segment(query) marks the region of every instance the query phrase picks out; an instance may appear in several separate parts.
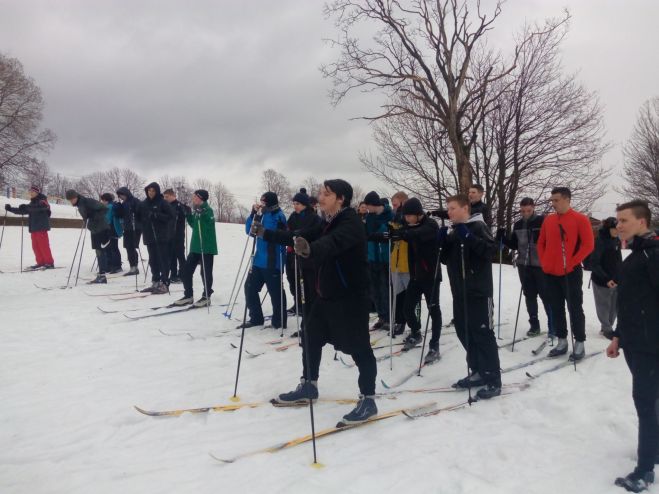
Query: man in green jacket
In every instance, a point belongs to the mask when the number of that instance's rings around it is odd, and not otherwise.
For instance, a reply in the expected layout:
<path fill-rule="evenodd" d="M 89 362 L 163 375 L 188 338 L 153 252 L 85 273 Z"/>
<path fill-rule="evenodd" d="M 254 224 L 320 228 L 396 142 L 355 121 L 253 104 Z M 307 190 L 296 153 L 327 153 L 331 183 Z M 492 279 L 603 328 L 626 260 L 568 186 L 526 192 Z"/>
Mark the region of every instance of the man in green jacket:
<path fill-rule="evenodd" d="M 204 286 L 204 292 L 201 298 L 194 303 L 195 307 L 203 307 L 210 304 L 210 297 L 213 292 L 212 288 L 213 278 L 213 268 L 214 256 L 218 254 L 215 227 L 214 213 L 208 202 L 209 195 L 208 191 L 199 189 L 193 193 L 192 200 L 193 209 L 186 217 L 188 223 L 192 228 L 192 234 L 190 242 L 190 250 L 181 274 L 184 287 L 184 297 L 174 302 L 175 306 L 181 306 L 193 304 L 193 287 L 192 278 L 197 266 L 201 263 L 202 267 L 201 273 Z"/>

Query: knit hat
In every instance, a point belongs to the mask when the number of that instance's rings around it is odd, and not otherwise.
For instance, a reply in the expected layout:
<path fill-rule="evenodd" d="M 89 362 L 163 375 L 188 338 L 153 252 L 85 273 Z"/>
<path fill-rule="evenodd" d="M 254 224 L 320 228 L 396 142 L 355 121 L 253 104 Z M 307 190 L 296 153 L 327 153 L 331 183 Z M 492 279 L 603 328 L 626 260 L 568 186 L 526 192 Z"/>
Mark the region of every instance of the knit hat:
<path fill-rule="evenodd" d="M 42 192 L 41 191 L 39 187 L 35 185 L 31 185 L 31 188 L 30 186 L 29 191 L 33 191 L 38 194 Z"/>
<path fill-rule="evenodd" d="M 307 194 L 307 192 L 305 188 L 301 188 L 298 193 L 295 194 L 292 200 L 301 204 L 308 207 L 310 204 L 310 198 Z"/>
<path fill-rule="evenodd" d="M 194 191 L 194 195 L 195 195 L 200 199 L 205 202 L 208 201 L 209 197 L 209 192 L 205 190 L 201 189 Z"/>
<path fill-rule="evenodd" d="M 70 189 L 65 192 L 65 198 L 68 200 L 70 200 L 76 197 L 78 197 L 78 194 L 75 190 L 71 189 Z"/>
<path fill-rule="evenodd" d="M 266 207 L 273 207 L 277 205 L 278 203 L 278 198 L 276 193 L 269 191 L 268 191 L 261 196 L 261 201 L 265 202 Z"/>
<path fill-rule="evenodd" d="M 606 229 L 607 230 L 612 229 L 617 227 L 617 219 L 613 217 L 607 217 L 602 223 L 602 229 Z"/>
<path fill-rule="evenodd" d="M 101 200 L 105 201 L 109 203 L 114 201 L 114 197 L 116 197 L 111 193 L 105 193 L 100 196 Z"/>
<path fill-rule="evenodd" d="M 372 191 L 367 194 L 366 195 L 363 202 L 367 205 L 376 206 L 382 206 L 381 200 L 379 196 L 376 191 Z"/>
<path fill-rule="evenodd" d="M 420 200 L 416 198 L 410 198 L 404 203 L 402 207 L 402 211 L 404 215 L 423 215 L 424 213 Z"/>

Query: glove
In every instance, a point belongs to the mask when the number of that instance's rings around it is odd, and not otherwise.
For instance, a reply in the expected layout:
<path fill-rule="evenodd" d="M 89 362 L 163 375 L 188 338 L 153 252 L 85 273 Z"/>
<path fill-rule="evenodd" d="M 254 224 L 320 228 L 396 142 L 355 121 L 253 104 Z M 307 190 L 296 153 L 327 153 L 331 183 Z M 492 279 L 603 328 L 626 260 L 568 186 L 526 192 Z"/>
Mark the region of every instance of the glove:
<path fill-rule="evenodd" d="M 504 239 L 506 235 L 506 230 L 503 228 L 498 228 L 496 234 L 496 239 L 497 243 L 501 243 Z"/>
<path fill-rule="evenodd" d="M 466 224 L 462 223 L 455 225 L 454 229 L 455 229 L 457 233 L 461 238 L 462 240 L 466 240 L 471 235 L 469 229 Z"/>
<path fill-rule="evenodd" d="M 294 250 L 296 254 L 304 258 L 309 258 L 311 251 L 310 246 L 307 240 L 302 237 L 298 236 L 294 238 Z"/>
<path fill-rule="evenodd" d="M 11 205 L 9 204 L 5 204 L 5 210 L 8 211 L 11 209 Z"/>
<path fill-rule="evenodd" d="M 449 219 L 448 217 L 448 213 L 446 210 L 442 209 L 437 209 L 439 210 L 432 210 L 427 212 L 427 215 L 430 216 L 436 217 L 442 219 Z"/>
<path fill-rule="evenodd" d="M 251 226 L 250 229 L 250 234 L 251 236 L 260 237 L 262 238 L 264 236 L 265 228 L 262 223 L 254 221 Z"/>
<path fill-rule="evenodd" d="M 388 233 L 388 237 L 393 241 L 398 241 L 403 239 L 403 229 L 396 229 L 389 232 Z"/>
<path fill-rule="evenodd" d="M 446 226 L 444 226 L 439 229 L 437 237 L 439 244 L 442 245 L 446 239 L 447 237 L 449 228 Z"/>

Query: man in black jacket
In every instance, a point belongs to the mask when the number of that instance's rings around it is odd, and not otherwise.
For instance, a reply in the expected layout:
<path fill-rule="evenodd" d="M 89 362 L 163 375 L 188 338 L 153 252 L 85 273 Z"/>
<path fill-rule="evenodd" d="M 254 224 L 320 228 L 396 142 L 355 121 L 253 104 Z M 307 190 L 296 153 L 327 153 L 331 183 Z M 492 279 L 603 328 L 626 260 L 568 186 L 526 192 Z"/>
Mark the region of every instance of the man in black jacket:
<path fill-rule="evenodd" d="M 441 262 L 446 265 L 453 297 L 453 312 L 457 334 L 467 353 L 467 361 L 470 371 L 468 376 L 458 381 L 453 387 L 463 388 L 487 386 L 477 392 L 479 398 L 490 398 L 501 394 L 501 380 L 498 350 L 492 322 L 493 302 L 492 259 L 497 251 L 497 247 L 488 228 L 480 214 L 471 215 L 469 199 L 462 194 L 447 198 L 447 210 L 454 229 L 449 233 L 447 226 L 440 229 Z"/>
<path fill-rule="evenodd" d="M 404 300 L 404 313 L 407 324 L 411 327 L 411 332 L 406 340 L 403 350 L 412 348 L 422 341 L 421 324 L 416 315 L 416 307 L 420 303 L 422 294 L 426 301 L 432 323 L 431 327 L 432 335 L 429 344 L 429 350 L 424 363 L 429 364 L 439 360 L 439 341 L 442 323 L 439 302 L 439 284 L 441 280 L 441 269 L 438 263 L 438 234 L 439 228 L 436 222 L 425 215 L 420 201 L 416 198 L 410 198 L 401 206 L 406 226 L 402 229 L 390 231 L 392 240 L 400 239 L 406 241 L 408 245 L 408 259 L 410 280 L 406 292 Z"/>
<path fill-rule="evenodd" d="M 538 304 L 537 299 L 539 295 L 543 304 L 548 321 L 548 338 L 554 338 L 550 306 L 546 297 L 545 278 L 537 252 L 537 243 L 544 217 L 535 213 L 535 207 L 533 199 L 525 196 L 520 203 L 520 219 L 514 223 L 513 230 L 509 238 L 504 228 L 497 229 L 497 243 L 501 242 L 509 248 L 518 252 L 517 263 L 518 274 L 522 287 L 529 319 L 530 328 L 527 333 L 528 336 L 538 336 L 541 331 L 538 315 Z"/>
<path fill-rule="evenodd" d="M 303 373 L 300 384 L 295 391 L 279 395 L 278 401 L 288 403 L 306 402 L 318 397 L 317 383 L 323 345 L 330 343 L 338 350 L 351 355 L 359 370 L 360 399 L 356 407 L 342 419 L 345 424 L 362 422 L 378 413 L 374 399 L 377 368 L 369 337 L 369 305 L 367 265 L 367 246 L 364 228 L 355 210 L 349 207 L 353 192 L 350 184 L 340 179 L 325 181 L 320 193 L 319 204 L 325 216 L 323 223 L 295 237 L 294 248 L 296 254 L 313 262 L 316 272 L 316 298 L 309 310 L 308 320 L 304 332 L 303 359 Z"/>
<path fill-rule="evenodd" d="M 659 445 L 659 427 L 656 411 L 659 386 L 659 238 L 649 228 L 651 221 L 651 213 L 645 201 L 631 201 L 617 207 L 617 228 L 620 237 L 631 249 L 631 253 L 622 263 L 618 286 L 618 318 L 617 327 L 607 351 L 609 357 L 614 358 L 619 355 L 619 348 L 624 349 L 624 356 L 632 375 L 632 394 L 639 422 L 637 466 L 634 471 L 626 476 L 616 479 L 616 484 L 630 491 L 639 492 L 647 489 L 649 483 L 654 481 L 654 464 Z"/>
<path fill-rule="evenodd" d="M 472 184 L 469 190 L 468 195 L 470 203 L 470 211 L 472 216 L 480 213 L 482 216 L 484 221 L 488 227 L 492 227 L 492 220 L 489 207 L 483 202 L 484 190 L 483 186 L 479 184 Z"/>
<path fill-rule="evenodd" d="M 613 333 L 613 326 L 616 320 L 617 308 L 617 284 L 622 263 L 621 244 L 616 227 L 617 223 L 616 218 L 612 217 L 605 219 L 595 241 L 595 247 L 590 259 L 592 285 L 597 315 L 601 325 L 600 333 L 611 340 Z"/>
<path fill-rule="evenodd" d="M 183 268 L 186 262 L 185 242 L 187 225 L 186 220 L 187 215 L 191 213 L 191 208 L 177 200 L 176 192 L 170 188 L 164 191 L 163 195 L 165 199 L 173 209 L 175 217 L 175 229 L 169 245 L 170 267 L 170 279 L 171 283 L 181 283 L 181 277 Z"/>
<path fill-rule="evenodd" d="M 28 268 L 29 270 L 44 269 L 54 269 L 54 262 L 49 243 L 50 217 L 51 213 L 47 198 L 38 187 L 33 185 L 29 188 L 30 202 L 27 204 L 21 204 L 18 208 L 13 208 L 8 204 L 5 205 L 5 209 L 15 214 L 23 215 L 28 214 L 28 229 L 31 235 L 32 246 L 36 260 L 36 264 Z"/>
<path fill-rule="evenodd" d="M 123 245 L 127 253 L 130 269 L 124 276 L 134 276 L 139 274 L 138 263 L 138 252 L 140 240 L 142 233 L 142 226 L 138 216 L 138 211 L 141 203 L 130 191 L 127 187 L 120 187 L 116 192 L 122 207 L 116 209 L 117 216 L 123 220 L 123 227 L 124 231 L 123 240 Z"/>
<path fill-rule="evenodd" d="M 104 284 L 108 282 L 105 275 L 108 269 L 108 251 L 111 241 L 111 234 L 110 227 L 106 218 L 106 206 L 100 202 L 90 198 L 85 197 L 79 194 L 75 190 L 71 189 L 66 191 L 65 195 L 66 199 L 70 201 L 71 205 L 75 206 L 91 234 L 91 244 L 96 254 L 99 272 L 96 278 L 87 284 Z"/>
<path fill-rule="evenodd" d="M 159 183 L 153 182 L 145 187 L 146 198 L 140 205 L 137 216 L 143 225 L 143 240 L 148 249 L 149 257 L 149 266 L 152 272 L 152 286 L 141 290 L 145 293 L 162 294 L 168 293 L 170 260 L 169 255 L 169 244 L 172 238 L 175 225 L 175 215 L 173 210 L 161 194 Z"/>

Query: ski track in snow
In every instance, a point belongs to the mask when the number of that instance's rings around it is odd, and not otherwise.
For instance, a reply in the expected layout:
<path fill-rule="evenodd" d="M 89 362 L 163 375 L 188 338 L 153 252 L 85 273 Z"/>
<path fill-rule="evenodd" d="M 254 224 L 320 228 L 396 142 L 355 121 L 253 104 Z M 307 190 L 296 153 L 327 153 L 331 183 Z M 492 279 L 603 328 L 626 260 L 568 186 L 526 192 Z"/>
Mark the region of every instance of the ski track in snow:
<path fill-rule="evenodd" d="M 82 292 L 134 286 L 127 279 L 110 280 L 107 288 L 83 285 L 71 290 L 39 290 L 33 283 L 52 286 L 65 283 L 68 269 L 48 272 L 0 274 L 0 397 L 0 493 L 70 493 L 233 492 L 333 492 L 550 493 L 623 493 L 612 484 L 615 477 L 634 469 L 637 423 L 631 397 L 631 379 L 622 358 L 613 361 L 597 356 L 579 365 L 576 373 L 569 367 L 534 380 L 529 390 L 463 409 L 413 421 L 399 416 L 317 441 L 321 469 L 311 468 L 311 443 L 274 454 L 265 453 L 224 466 L 208 457 L 208 451 L 227 458 L 310 433 L 308 409 L 278 409 L 268 406 L 231 412 L 152 418 L 137 413 L 132 405 L 157 410 L 231 404 L 236 365 L 239 330 L 211 337 L 238 324 L 221 316 L 227 307 L 194 310 L 180 314 L 130 322 L 119 313 L 103 314 L 95 306 L 135 308 L 171 303 L 180 293 L 121 301 L 86 295 Z M 262 401 L 295 387 L 301 371 L 299 347 L 276 353 L 266 342 L 278 338 L 278 330 L 246 330 L 246 349 L 267 352 L 257 358 L 243 358 L 238 394 L 243 402 Z M 219 255 L 215 263 L 215 303 L 227 303 L 245 241 L 243 226 L 218 224 Z M 440 360 L 403 385 L 401 389 L 447 386 L 466 374 L 464 350 L 453 344 Z M 357 398 L 357 372 L 333 360 L 334 350 L 328 346 L 324 351 L 319 388 L 324 398 Z M 517 275 L 510 266 L 504 266 L 502 321 L 509 322 L 500 330 L 504 343 L 512 339 L 519 286 Z M 465 393 L 401 394 L 395 400 L 378 400 L 381 412 L 434 401 L 446 406 L 466 399 Z M 79 231 L 75 229 L 55 229 L 49 233 L 57 266 L 69 266 Z M 388 360 L 378 363 L 379 378 L 393 382 L 410 372 L 419 361 L 419 349 L 394 359 L 393 373 Z M 0 255 L 0 270 L 19 269 L 20 227 L 7 227 Z M 599 336 L 592 294 L 584 278 L 584 295 L 589 351 L 606 348 L 607 341 Z M 334 425 L 352 406 L 320 403 L 314 407 L 317 431 Z M 502 368 L 530 359 L 539 338 L 517 343 L 515 352 L 500 349 Z M 520 382 L 531 372 L 555 365 L 554 360 L 503 375 L 505 382 Z M 441 304 L 445 322 L 451 318 L 451 300 L 447 281 L 441 285 Z M 88 275 L 94 257 L 87 238 L 81 272 Z M 518 336 L 527 332 L 526 313 L 522 303 Z M 26 230 L 24 265 L 34 260 Z M 242 318 L 244 297 L 241 292 L 233 315 Z M 199 270 L 195 275 L 195 298 L 201 295 Z M 443 335 L 443 342 L 458 343 L 454 333 Z M 289 318 L 289 334 L 295 329 L 295 318 Z M 496 304 L 498 271 L 494 268 Z M 272 313 L 268 300 L 263 313 Z M 180 337 L 164 336 L 158 329 Z"/>

